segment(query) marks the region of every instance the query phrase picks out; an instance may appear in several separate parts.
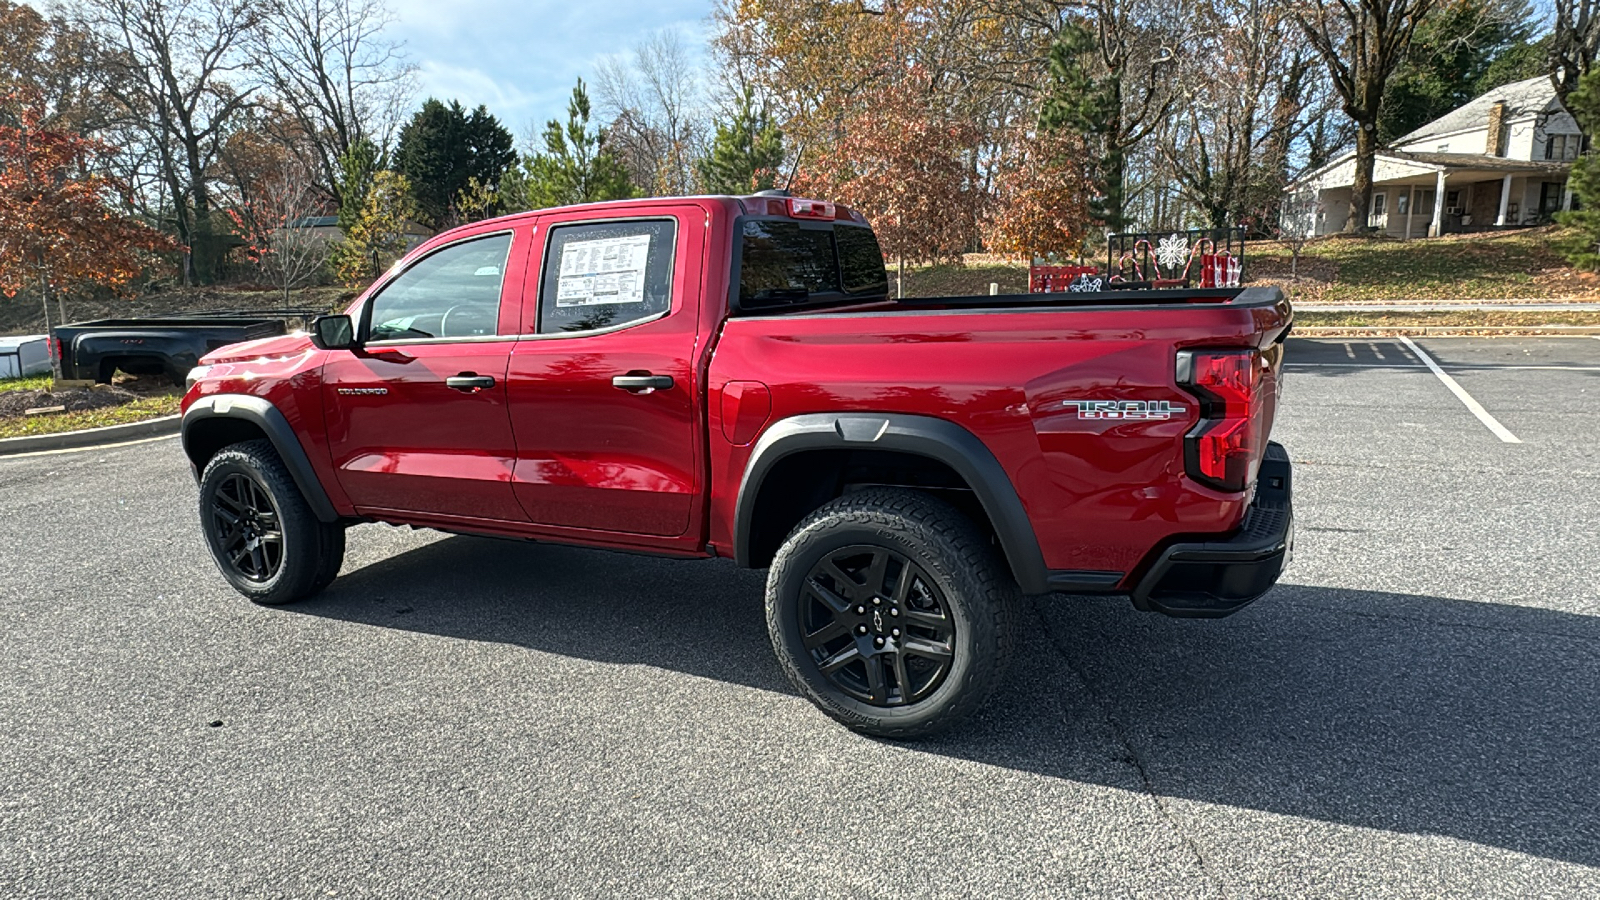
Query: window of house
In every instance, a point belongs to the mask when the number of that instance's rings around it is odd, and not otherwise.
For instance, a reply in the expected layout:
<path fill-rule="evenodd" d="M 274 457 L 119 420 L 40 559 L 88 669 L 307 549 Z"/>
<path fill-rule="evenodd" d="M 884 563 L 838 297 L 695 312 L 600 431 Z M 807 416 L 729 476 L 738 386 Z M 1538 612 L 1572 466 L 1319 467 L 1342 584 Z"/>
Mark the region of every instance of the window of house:
<path fill-rule="evenodd" d="M 1396 204 L 1396 215 L 1403 216 L 1409 215 L 1410 201 L 1410 192 L 1408 191 L 1397 195 Z"/>
<path fill-rule="evenodd" d="M 1547 136 L 1545 146 L 1545 159 L 1559 161 L 1574 160 L 1578 156 L 1581 139 L 1579 135 L 1558 134 Z"/>
<path fill-rule="evenodd" d="M 555 226 L 550 230 L 544 261 L 538 313 L 538 333 L 582 332 L 622 326 L 659 316 L 670 310 L 676 223 L 672 220 L 642 220 L 621 222 L 577 223 Z"/>
<path fill-rule="evenodd" d="M 444 339 L 496 335 L 504 273 L 512 238 L 511 234 L 499 234 L 445 246 L 418 261 L 388 283 L 369 303 L 369 341 Z"/>
<path fill-rule="evenodd" d="M 1541 183 L 1540 203 L 1539 208 L 1541 216 L 1547 216 L 1560 211 L 1564 184 L 1559 182 L 1545 182 Z"/>
<path fill-rule="evenodd" d="M 1376 216 L 1381 216 L 1386 214 L 1386 203 L 1387 197 L 1385 193 L 1380 192 L 1373 195 L 1371 215 Z"/>

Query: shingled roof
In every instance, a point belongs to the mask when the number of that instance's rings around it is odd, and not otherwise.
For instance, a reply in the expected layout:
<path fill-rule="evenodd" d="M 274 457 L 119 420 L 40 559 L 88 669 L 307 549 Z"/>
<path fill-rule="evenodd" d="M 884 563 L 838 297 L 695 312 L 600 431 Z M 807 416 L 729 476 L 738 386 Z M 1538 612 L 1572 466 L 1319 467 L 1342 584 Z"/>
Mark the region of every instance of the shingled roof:
<path fill-rule="evenodd" d="M 1544 111 L 1555 97 L 1555 92 L 1548 76 L 1541 75 L 1496 88 L 1393 142 L 1395 147 L 1441 135 L 1487 126 L 1490 110 L 1496 102 L 1505 101 L 1505 119 L 1509 121 L 1537 114 Z"/>

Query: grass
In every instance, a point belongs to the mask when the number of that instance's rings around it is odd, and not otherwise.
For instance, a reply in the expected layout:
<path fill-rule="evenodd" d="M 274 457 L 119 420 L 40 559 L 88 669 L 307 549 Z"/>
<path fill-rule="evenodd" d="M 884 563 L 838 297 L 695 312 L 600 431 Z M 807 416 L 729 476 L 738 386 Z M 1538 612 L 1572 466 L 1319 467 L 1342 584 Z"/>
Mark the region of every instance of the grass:
<path fill-rule="evenodd" d="M 1246 244 L 1246 284 L 1279 285 L 1298 303 L 1332 303 L 1485 299 L 1600 300 L 1600 278 L 1573 270 L 1552 246 L 1560 233 L 1548 227 L 1514 231 L 1403 241 L 1397 239 L 1329 237 L 1309 242 L 1300 258 L 1298 281 L 1291 277 L 1292 254 L 1287 246 L 1273 241 L 1251 241 Z M 967 265 L 907 266 L 906 296 L 987 295 L 990 283 L 998 283 L 1001 294 L 1027 292 L 1028 263 L 975 254 L 967 257 Z M 896 271 L 890 266 L 891 292 Z M 1103 257 L 1088 261 L 1104 265 Z"/>
<path fill-rule="evenodd" d="M 178 413 L 182 394 L 175 387 L 158 393 L 145 395 L 123 405 L 98 409 L 28 416 L 0 417 L 0 438 L 5 438 L 56 433 L 131 423 Z M 0 394 L 15 391 L 49 391 L 52 387 L 52 376 L 44 375 L 22 378 L 0 379 Z"/>
<path fill-rule="evenodd" d="M 1271 241 L 1247 245 L 1247 275 L 1253 282 L 1280 284 L 1297 301 L 1316 303 L 1488 299 L 1594 299 L 1600 296 L 1600 278 L 1573 270 L 1552 246 L 1553 228 L 1538 228 L 1519 231 L 1410 240 L 1332 237 L 1309 242 L 1300 260 L 1300 281 L 1290 279 L 1292 255 L 1288 247 Z"/>
<path fill-rule="evenodd" d="M 1024 262 L 1010 262 L 986 256 L 973 255 L 965 266 L 942 264 L 930 266 L 907 266 L 905 295 L 909 297 L 932 297 L 988 295 L 991 283 L 998 283 L 1000 294 L 1019 294 L 1028 292 L 1028 265 Z M 891 264 L 889 271 L 891 297 L 895 292 L 896 268 Z"/>
<path fill-rule="evenodd" d="M 53 379 L 50 375 L 40 375 L 17 378 L 10 378 L 0 379 L 0 393 L 16 391 L 49 390 Z"/>
<path fill-rule="evenodd" d="M 144 397 L 120 406 L 85 411 L 0 419 L 0 438 L 47 434 L 126 424 L 178 413 L 181 396 L 173 395 Z M 5 383 L 0 383 L 0 389 L 4 389 Z"/>

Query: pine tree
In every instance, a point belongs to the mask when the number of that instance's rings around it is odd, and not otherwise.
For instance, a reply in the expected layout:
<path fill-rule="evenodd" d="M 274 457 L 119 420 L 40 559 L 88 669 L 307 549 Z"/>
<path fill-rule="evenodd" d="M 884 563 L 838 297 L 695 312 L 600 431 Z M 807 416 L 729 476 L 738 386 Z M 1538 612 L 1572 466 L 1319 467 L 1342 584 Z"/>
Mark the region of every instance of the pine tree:
<path fill-rule="evenodd" d="M 469 114 L 456 100 L 446 105 L 431 97 L 401 131 L 396 156 L 396 169 L 410 181 L 421 221 L 433 228 L 448 227 L 456 222 L 455 199 L 474 177 L 482 184 L 495 184 L 516 161 L 513 137 L 482 104 Z"/>
<path fill-rule="evenodd" d="M 1568 180 L 1568 188 L 1573 191 L 1578 201 L 1578 209 L 1557 214 L 1557 221 L 1567 229 L 1553 241 L 1575 267 L 1592 271 L 1600 271 L 1600 155 L 1591 150 L 1574 162 Z M 1596 134 L 1600 128 L 1600 68 L 1581 76 L 1577 87 L 1567 97 L 1567 107 L 1587 134 Z"/>
<path fill-rule="evenodd" d="M 525 158 L 527 203 L 529 208 L 546 208 L 573 204 L 630 198 L 638 195 L 623 165 L 606 147 L 607 130 L 590 126 L 591 108 L 585 85 L 580 77 L 572 93 L 566 125 L 555 119 L 549 120 L 544 134 L 545 152 Z"/>
<path fill-rule="evenodd" d="M 1063 130 L 1082 139 L 1090 154 L 1088 173 L 1097 195 L 1091 198 L 1088 206 L 1091 217 L 1111 233 L 1124 229 L 1125 160 L 1118 107 L 1121 95 L 1120 77 L 1115 71 L 1096 78 L 1084 62 L 1092 56 L 1096 45 L 1094 36 L 1082 21 L 1074 20 L 1063 26 L 1050 50 L 1049 65 L 1051 84 L 1041 109 L 1040 124 L 1047 131 Z"/>
<path fill-rule="evenodd" d="M 351 145 L 339 159 L 340 180 L 336 187 L 339 201 L 338 223 L 342 231 L 348 235 L 360 216 L 367 197 L 372 187 L 375 174 L 385 167 L 376 147 L 370 140 L 362 138 Z"/>
<path fill-rule="evenodd" d="M 739 107 L 730 123 L 718 123 L 710 152 L 700 162 L 698 168 L 703 190 L 712 194 L 745 194 L 774 188 L 780 179 L 785 154 L 782 134 L 764 107 L 757 110 L 751 96 L 747 93 L 741 98 Z"/>

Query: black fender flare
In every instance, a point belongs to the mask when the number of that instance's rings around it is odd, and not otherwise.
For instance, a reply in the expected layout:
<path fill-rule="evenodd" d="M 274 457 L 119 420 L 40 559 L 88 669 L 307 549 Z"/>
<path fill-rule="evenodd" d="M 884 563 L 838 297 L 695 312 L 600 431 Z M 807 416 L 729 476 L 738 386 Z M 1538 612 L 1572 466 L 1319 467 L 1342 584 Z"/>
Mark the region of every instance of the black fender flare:
<path fill-rule="evenodd" d="M 303 495 L 320 521 L 327 523 L 337 522 L 339 516 L 321 483 L 302 444 L 284 415 L 269 401 L 259 396 L 240 394 L 213 394 L 197 399 L 184 414 L 181 423 L 181 439 L 185 452 L 193 463 L 197 463 L 190 441 L 200 422 L 221 418 L 245 421 L 259 428 L 273 445 Z M 200 466 L 195 464 L 195 473 L 198 478 Z"/>
<path fill-rule="evenodd" d="M 970 485 L 993 525 L 1006 558 L 1020 587 L 1029 595 L 1049 592 L 1048 574 L 1034 530 L 1010 478 L 988 447 L 966 428 L 947 420 L 911 414 L 833 413 L 800 415 L 781 420 L 767 428 L 755 445 L 741 479 L 735 507 L 734 538 L 735 562 L 744 568 L 752 565 L 751 541 L 758 494 L 767 475 L 780 460 L 795 453 L 819 449 L 885 450 L 924 456 L 948 465 Z"/>

